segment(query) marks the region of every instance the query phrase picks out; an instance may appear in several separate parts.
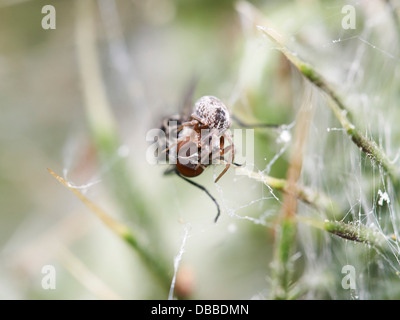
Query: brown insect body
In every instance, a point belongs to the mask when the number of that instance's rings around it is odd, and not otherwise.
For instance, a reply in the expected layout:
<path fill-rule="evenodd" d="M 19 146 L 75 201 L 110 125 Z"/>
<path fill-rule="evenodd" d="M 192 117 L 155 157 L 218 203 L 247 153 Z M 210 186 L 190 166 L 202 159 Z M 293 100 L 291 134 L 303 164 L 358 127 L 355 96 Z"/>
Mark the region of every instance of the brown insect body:
<path fill-rule="evenodd" d="M 204 147 L 201 130 L 205 126 L 197 124 L 193 128 L 191 134 L 185 136 L 184 140 L 180 141 L 177 146 L 177 151 L 178 155 L 176 167 L 179 172 L 184 176 L 189 177 L 195 177 L 201 174 L 208 165 L 212 164 L 213 158 L 214 153 L 209 151 L 210 145 L 213 149 L 212 137 L 206 137 L 208 145 L 206 145 L 205 151 L 208 156 L 208 161 L 205 163 L 201 163 L 202 148 Z M 222 135 L 219 139 L 219 143 L 217 153 L 218 157 L 223 157 L 224 153 L 224 138 Z M 189 159 L 191 156 L 195 158 L 190 161 L 186 161 L 184 164 L 182 160 L 184 158 Z"/>
<path fill-rule="evenodd" d="M 176 158 L 175 167 L 164 172 L 166 174 L 174 172 L 181 178 L 205 192 L 213 201 L 217 208 L 216 222 L 220 214 L 220 208 L 218 203 L 214 197 L 209 193 L 207 189 L 188 178 L 198 177 L 209 166 L 215 163 L 215 160 L 224 160 L 225 154 L 229 152 L 230 156 L 224 169 L 220 174 L 215 181 L 216 182 L 227 172 L 234 159 L 234 147 L 231 134 L 229 130 L 231 124 L 230 115 L 228 110 L 221 100 L 212 96 L 202 96 L 196 103 L 190 116 L 184 113 L 164 118 L 160 128 L 165 134 L 164 140 L 160 141 L 160 145 L 164 145 L 163 152 L 165 152 L 169 163 Z M 229 144 L 227 147 L 224 147 L 225 137 Z"/>
<path fill-rule="evenodd" d="M 176 168 L 181 174 L 187 177 L 195 177 L 201 174 L 208 165 L 212 164 L 214 160 L 223 158 L 224 154 L 229 150 L 231 151 L 231 157 L 224 171 L 218 177 L 215 181 L 218 181 L 228 169 L 234 158 L 234 148 L 231 136 L 228 130 L 231 124 L 229 111 L 221 100 L 213 96 L 202 96 L 195 104 L 193 112 L 188 121 L 181 124 L 179 131 L 186 128 L 192 129 L 189 134 L 185 129 L 182 133 L 177 146 L 178 156 Z M 224 136 L 228 139 L 230 146 L 224 149 Z M 185 158 L 185 163 L 182 162 Z"/>
<path fill-rule="evenodd" d="M 204 166 L 198 166 L 197 168 L 197 163 L 193 163 L 189 162 L 187 163 L 183 163 L 182 158 L 178 156 L 177 161 L 176 167 L 179 172 L 184 176 L 189 177 L 195 177 L 201 174 L 204 170 Z M 178 143 L 177 150 L 179 156 L 183 153 L 186 158 L 191 156 L 190 152 L 194 146 L 197 150 L 197 153 L 200 154 L 200 149 L 197 143 L 191 140 L 189 136 L 182 141 Z M 198 156 L 196 160 L 198 162 Z"/>
<path fill-rule="evenodd" d="M 220 208 L 218 203 L 214 197 L 210 194 L 206 188 L 187 178 L 192 178 L 200 175 L 207 167 L 215 162 L 214 160 L 224 160 L 226 154 L 229 153 L 229 159 L 226 160 L 226 165 L 215 181 L 216 182 L 223 176 L 234 162 L 235 150 L 231 133 L 228 129 L 231 127 L 231 116 L 228 110 L 222 101 L 213 96 L 202 96 L 195 104 L 192 114 L 189 116 L 187 112 L 165 118 L 161 127 L 166 139 L 164 146 L 163 152 L 166 152 L 168 160 L 176 159 L 175 167 L 166 171 L 165 174 L 174 173 L 189 183 L 203 191 L 212 199 L 217 208 L 216 222 L 220 214 Z M 276 128 L 279 126 L 273 125 L 256 124 L 251 127 L 272 127 Z M 250 127 L 239 120 L 235 118 L 233 119 L 243 126 Z M 187 98 L 183 106 L 190 106 Z M 226 138 L 229 145 L 225 148 L 224 144 Z M 171 140 L 170 137 L 174 137 L 176 141 Z M 193 87 L 189 92 L 193 93 Z"/>

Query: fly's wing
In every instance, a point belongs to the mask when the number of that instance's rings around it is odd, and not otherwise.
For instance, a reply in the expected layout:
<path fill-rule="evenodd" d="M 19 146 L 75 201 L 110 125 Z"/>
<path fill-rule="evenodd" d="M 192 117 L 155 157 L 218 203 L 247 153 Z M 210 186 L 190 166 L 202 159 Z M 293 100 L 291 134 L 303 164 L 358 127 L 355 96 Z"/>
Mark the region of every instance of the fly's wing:
<path fill-rule="evenodd" d="M 195 74 L 189 82 L 184 92 L 184 93 L 180 108 L 180 113 L 181 117 L 184 122 L 188 120 L 193 112 L 193 108 L 194 100 L 193 102 L 194 93 L 198 82 L 198 78 Z"/>
<path fill-rule="evenodd" d="M 190 117 L 193 111 L 193 97 L 196 85 L 197 85 L 197 77 L 193 76 L 189 82 L 186 89 L 185 89 L 182 101 L 179 107 L 179 114 L 168 116 L 162 119 L 162 122 L 160 128 L 165 134 L 164 138 L 159 141 L 160 147 L 166 155 L 167 161 L 169 161 L 173 158 L 176 153 L 177 142 L 178 136 L 178 130 L 182 123 L 186 122 Z"/>
<path fill-rule="evenodd" d="M 178 135 L 177 131 L 180 126 L 182 122 L 181 116 L 177 114 L 178 115 L 174 115 L 166 117 L 162 120 L 162 124 L 160 128 L 164 133 L 163 138 L 159 140 L 158 146 L 163 153 L 165 153 L 166 158 L 168 162 L 175 157 L 172 155 L 176 154 L 176 146 Z"/>

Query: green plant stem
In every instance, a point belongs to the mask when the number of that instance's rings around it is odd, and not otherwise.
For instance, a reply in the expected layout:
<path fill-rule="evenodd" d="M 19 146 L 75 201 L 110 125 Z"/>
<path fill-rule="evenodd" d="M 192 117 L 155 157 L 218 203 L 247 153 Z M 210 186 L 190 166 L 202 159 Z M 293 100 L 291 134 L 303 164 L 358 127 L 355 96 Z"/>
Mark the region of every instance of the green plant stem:
<path fill-rule="evenodd" d="M 297 117 L 291 159 L 287 174 L 287 184 L 281 211 L 279 225 L 276 229 L 274 260 L 272 270 L 273 287 L 272 294 L 274 299 L 289 299 L 297 289 L 291 286 L 294 271 L 292 255 L 296 249 L 297 213 L 298 189 L 297 185 L 299 180 L 302 168 L 304 148 L 307 140 L 309 127 L 311 122 L 313 106 L 312 108 L 312 89 L 307 83 Z"/>
<path fill-rule="evenodd" d="M 333 200 L 323 193 L 321 192 L 317 192 L 308 187 L 302 185 L 297 183 L 294 190 L 290 191 L 288 187 L 288 183 L 286 179 L 281 179 L 273 177 L 266 175 L 261 172 L 252 171 L 244 167 L 236 167 L 236 174 L 244 175 L 254 180 L 262 183 L 275 190 L 278 190 L 287 193 L 292 192 L 299 199 L 305 203 L 309 204 L 317 210 L 321 212 L 325 212 L 328 217 L 333 218 L 337 218 L 340 214 L 339 210 Z"/>
<path fill-rule="evenodd" d="M 400 41 L 400 21 L 399 17 L 398 8 L 393 2 L 395 2 L 392 0 L 383 0 L 385 1 L 387 6 L 391 13 L 394 24 L 395 24 L 398 38 L 398 41 Z"/>
<path fill-rule="evenodd" d="M 170 285 L 170 278 L 169 273 L 165 266 L 166 265 L 158 255 L 151 254 L 149 250 L 140 243 L 129 228 L 123 224 L 117 221 L 108 214 L 93 202 L 86 197 L 77 189 L 73 187 L 63 178 L 58 175 L 50 169 L 48 170 L 53 176 L 57 180 L 71 191 L 112 231 L 132 247 L 138 254 L 141 259 L 148 267 L 150 271 L 161 284 L 167 293 Z"/>
<path fill-rule="evenodd" d="M 351 121 L 349 117 L 350 112 L 343 102 L 322 76 L 309 64 L 303 61 L 295 54 L 282 44 L 280 39 L 276 36 L 276 32 L 263 27 L 257 27 L 266 35 L 278 46 L 278 48 L 284 55 L 300 72 L 300 73 L 316 86 L 322 90 L 328 97 L 328 103 L 330 107 L 346 132 L 354 143 L 369 157 L 376 163 L 381 166 L 388 175 L 396 187 L 400 186 L 399 176 L 396 168 L 383 150 L 377 145 L 375 141 L 369 139 L 362 134 Z"/>
<path fill-rule="evenodd" d="M 157 254 L 152 255 L 148 253 L 149 249 L 142 245 L 140 241 L 129 231 L 125 229 L 117 233 L 137 251 L 144 262 L 157 278 L 160 279 L 165 289 L 169 290 L 169 284 L 165 254 L 165 250 L 162 246 L 161 233 L 157 224 L 152 218 L 151 212 L 146 203 L 139 184 L 134 183 L 134 177 L 127 164 L 126 160 L 118 155 L 118 151 L 121 146 L 116 121 L 107 98 L 105 86 L 102 80 L 101 69 L 97 51 L 95 17 L 95 0 L 75 0 L 76 28 L 75 32 L 77 57 L 83 90 L 85 111 L 87 120 L 100 162 L 110 167 L 106 176 L 107 185 L 124 213 L 135 221 L 135 233 L 140 234 L 151 240 L 151 250 Z"/>
<path fill-rule="evenodd" d="M 271 275 L 273 292 L 272 293 L 272 298 L 279 300 L 287 300 L 291 295 L 291 280 L 293 268 L 292 254 L 296 236 L 296 220 L 291 218 L 283 219 L 275 231 L 276 232 L 274 258 L 271 267 L 272 273 Z"/>
<path fill-rule="evenodd" d="M 382 249 L 386 242 L 386 238 L 382 234 L 363 225 L 351 224 L 347 224 L 343 222 L 337 221 L 324 221 L 323 226 L 325 230 L 342 238 L 353 241 L 372 245 L 377 248 Z"/>
<path fill-rule="evenodd" d="M 370 244 L 377 248 L 384 246 L 387 237 L 370 228 L 363 226 L 351 224 L 347 224 L 343 222 L 328 220 L 322 221 L 305 218 L 301 216 L 297 216 L 297 220 L 317 228 L 331 233 L 348 240 Z M 297 183 L 295 194 L 297 198 L 310 205 L 318 211 L 332 218 L 342 216 L 337 207 L 331 199 L 325 195 L 314 191 Z M 258 172 L 249 171 L 245 168 L 238 167 L 237 169 L 241 174 L 245 174 L 250 178 L 264 183 L 273 189 L 285 192 L 289 192 L 287 186 L 287 180 L 271 177 Z M 290 229 L 289 227 L 284 229 Z"/>
<path fill-rule="evenodd" d="M 141 195 L 140 190 L 133 182 L 132 174 L 128 169 L 125 159 L 118 156 L 118 150 L 120 146 L 119 136 L 116 122 L 106 95 L 106 91 L 102 78 L 100 64 L 98 60 L 94 19 L 95 6 L 93 0 L 81 1 L 76 0 L 76 42 L 77 54 L 85 101 L 84 105 L 87 119 L 93 140 L 101 163 L 111 164 L 108 179 L 109 186 L 124 211 L 129 214 L 135 213 L 139 223 L 148 227 L 152 224 L 149 219 L 148 211 Z"/>
<path fill-rule="evenodd" d="M 380 251 L 384 251 L 388 250 L 387 241 L 389 237 L 384 235 L 377 230 L 368 227 L 364 225 L 350 223 L 346 223 L 341 221 L 332 221 L 328 220 L 322 221 L 301 217 L 303 216 L 297 216 L 298 221 L 328 232 L 339 237 L 350 241 L 363 243 L 367 244 Z"/>
<path fill-rule="evenodd" d="M 379 148 L 375 141 L 369 139 L 364 136 L 354 125 L 348 118 L 346 110 L 341 108 L 331 97 L 328 97 L 328 103 L 331 108 L 344 129 L 351 139 L 367 156 L 373 160 L 378 164 L 381 165 L 384 170 L 390 177 L 394 185 L 398 185 L 399 183 L 397 172 L 396 168 L 381 148 Z"/>

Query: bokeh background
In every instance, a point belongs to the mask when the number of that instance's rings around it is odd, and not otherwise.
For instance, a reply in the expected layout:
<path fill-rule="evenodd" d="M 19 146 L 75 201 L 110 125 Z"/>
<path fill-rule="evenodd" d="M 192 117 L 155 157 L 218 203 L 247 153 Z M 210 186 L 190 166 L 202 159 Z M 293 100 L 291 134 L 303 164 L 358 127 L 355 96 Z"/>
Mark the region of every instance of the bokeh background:
<path fill-rule="evenodd" d="M 0 6 L 0 299 L 168 299 L 169 284 L 161 283 L 139 252 L 134 250 L 103 223 L 70 191 L 52 177 L 46 169 L 50 167 L 111 216 L 130 228 L 143 247 L 166 271 L 168 281 L 172 281 L 175 260 L 179 262 L 176 297 L 200 299 L 273 299 L 271 264 L 273 259 L 277 218 L 282 206 L 283 194 L 249 177 L 236 175 L 232 169 L 216 184 L 212 183 L 223 167 L 212 167 L 194 180 L 207 188 L 217 199 L 222 209 L 220 220 L 215 225 L 216 206 L 204 193 L 175 176 L 163 176 L 166 165 L 152 166 L 146 160 L 146 131 L 158 127 L 163 116 L 179 112 L 186 90 L 193 77 L 198 78 L 193 99 L 212 94 L 222 99 L 236 116 L 247 123 L 292 124 L 304 99 L 304 92 L 310 86 L 256 26 L 274 26 L 292 50 L 315 67 L 333 86 L 350 107 L 357 126 L 384 149 L 397 167 L 400 137 L 399 120 L 399 31 L 398 1 L 327 1 L 305 0 L 290 1 L 134 0 L 25 0 L 2 0 Z M 312 102 L 314 109 L 304 157 L 301 183 L 328 196 L 338 209 L 334 218 L 303 204 L 299 204 L 299 213 L 322 221 L 326 218 L 367 225 L 390 237 L 392 251 L 381 253 L 365 244 L 348 241 L 299 222 L 292 283 L 298 299 L 395 299 L 400 297 L 398 231 L 399 215 L 397 193 L 378 166 L 362 154 L 346 135 L 320 92 L 314 88 Z M 280 130 L 255 129 L 255 172 L 285 179 L 291 152 L 291 141 L 283 138 Z M 355 266 L 357 289 L 343 289 L 341 269 L 346 265 Z M 42 7 L 50 4 L 56 8 L 56 30 L 44 30 Z M 342 28 L 342 7 L 349 4 L 356 9 L 356 29 Z M 56 290 L 44 290 L 42 267 L 52 264 L 56 271 Z M 379 205 L 380 195 L 387 191 L 390 200 Z"/>

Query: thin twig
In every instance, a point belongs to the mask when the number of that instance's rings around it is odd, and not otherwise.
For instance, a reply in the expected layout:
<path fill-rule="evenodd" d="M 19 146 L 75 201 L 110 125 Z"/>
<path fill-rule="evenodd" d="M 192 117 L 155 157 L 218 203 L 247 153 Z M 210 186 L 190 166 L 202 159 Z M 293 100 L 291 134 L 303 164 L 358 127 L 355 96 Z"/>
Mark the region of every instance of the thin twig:
<path fill-rule="evenodd" d="M 350 241 L 363 243 L 369 245 L 378 250 L 383 251 L 388 250 L 387 242 L 390 237 L 383 234 L 378 230 L 368 227 L 364 225 L 352 223 L 346 223 L 342 221 L 333 221 L 329 220 L 321 221 L 303 217 L 301 216 L 297 216 L 298 221 L 306 224 L 316 228 L 322 230 L 326 231 L 339 237 Z"/>
<path fill-rule="evenodd" d="M 269 28 L 258 26 L 259 29 L 273 41 L 284 55 L 300 72 L 300 73 L 316 86 L 322 90 L 328 97 L 328 103 L 344 129 L 355 144 L 369 157 L 376 163 L 381 166 L 391 179 L 394 185 L 399 185 L 399 176 L 396 168 L 383 150 L 378 146 L 374 140 L 371 140 L 364 136 L 361 132 L 351 121 L 349 108 L 347 107 L 328 83 L 310 64 L 300 59 L 296 54 L 292 52 L 281 42 L 280 37 L 276 36 L 277 32 Z"/>
<path fill-rule="evenodd" d="M 331 233 L 348 240 L 370 244 L 376 248 L 380 248 L 384 245 L 383 241 L 389 238 L 366 226 L 345 223 L 340 221 L 331 220 L 319 221 L 296 215 L 296 219 L 299 221 L 320 229 Z M 332 199 L 321 193 L 315 191 L 300 184 L 297 184 L 294 193 L 298 199 L 310 205 L 322 214 L 328 217 L 336 218 L 343 216 L 339 211 Z M 260 172 L 254 172 L 242 167 L 237 167 L 236 170 L 239 171 L 241 175 L 245 174 L 250 178 L 268 185 L 272 188 L 284 192 L 289 192 L 287 186 L 287 180 L 283 179 L 279 179 L 265 175 Z"/>
<path fill-rule="evenodd" d="M 287 180 L 273 177 L 266 175 L 259 171 L 259 172 L 252 171 L 244 167 L 239 166 L 235 166 L 236 174 L 246 176 L 251 179 L 258 181 L 273 189 L 281 191 L 287 193 L 291 192 L 295 194 L 296 197 L 305 203 L 309 204 L 318 211 L 323 212 L 330 218 L 336 218 L 340 217 L 340 213 L 338 208 L 334 201 L 322 192 L 318 192 L 306 186 L 297 183 L 293 190 L 289 190 Z M 221 161 L 221 164 L 225 164 L 225 162 Z"/>

